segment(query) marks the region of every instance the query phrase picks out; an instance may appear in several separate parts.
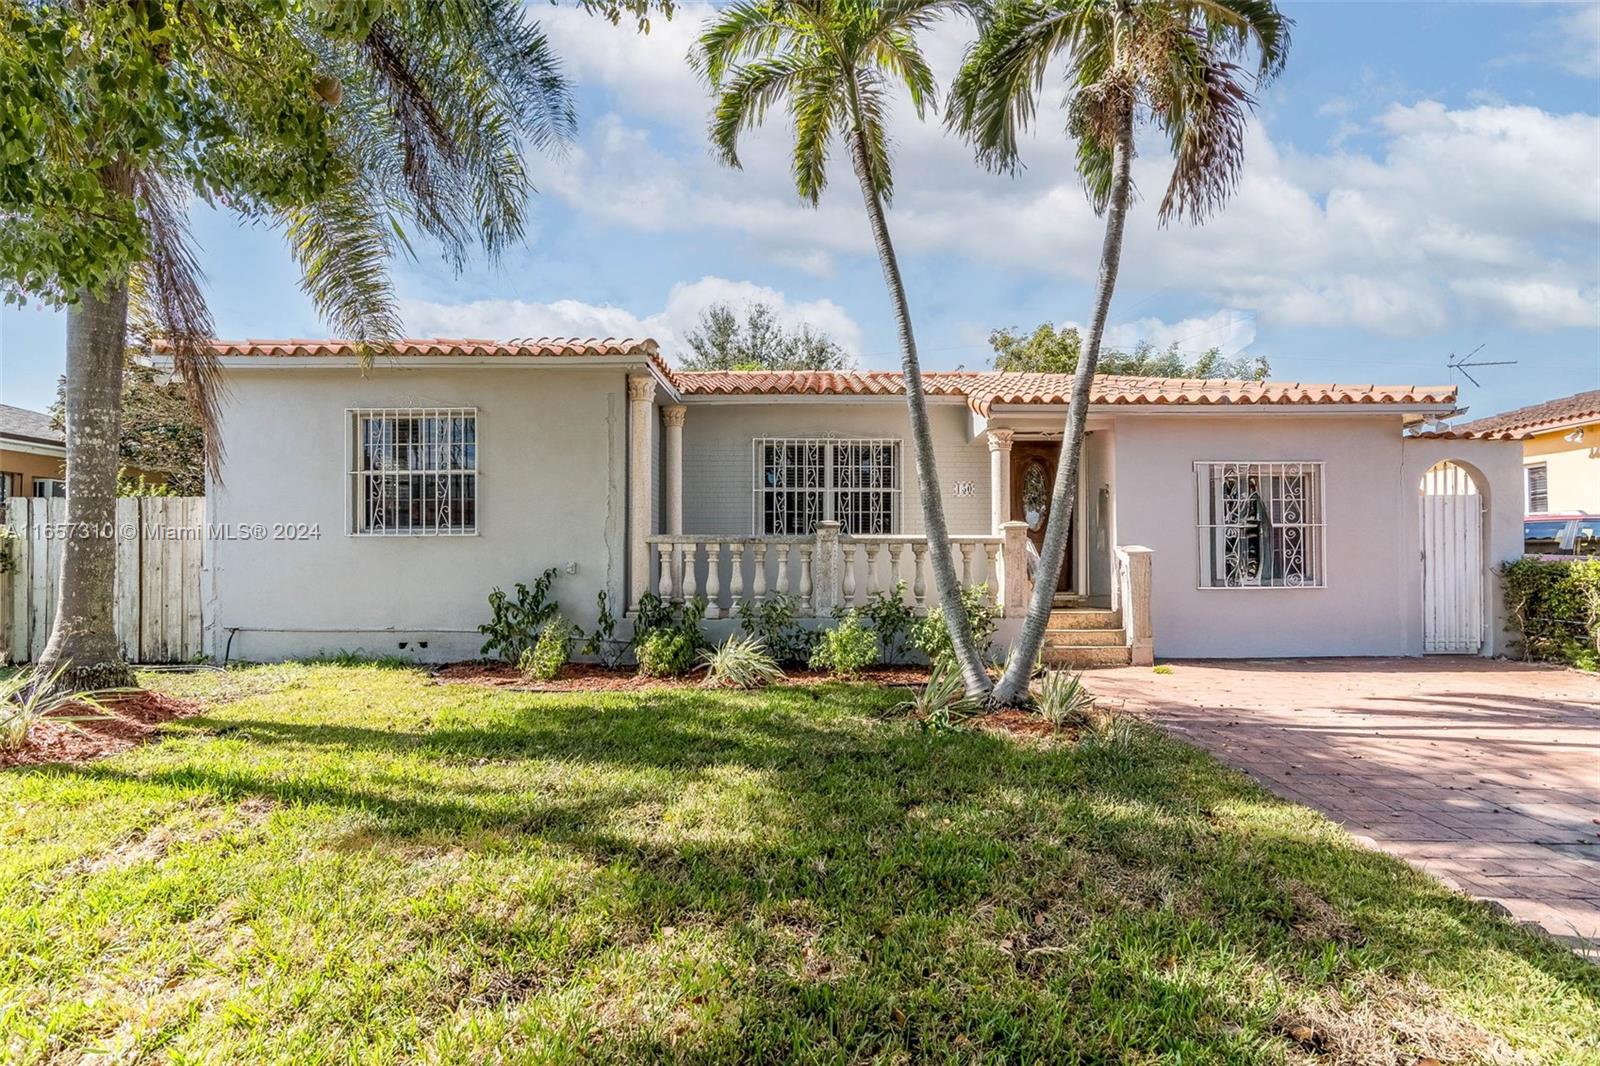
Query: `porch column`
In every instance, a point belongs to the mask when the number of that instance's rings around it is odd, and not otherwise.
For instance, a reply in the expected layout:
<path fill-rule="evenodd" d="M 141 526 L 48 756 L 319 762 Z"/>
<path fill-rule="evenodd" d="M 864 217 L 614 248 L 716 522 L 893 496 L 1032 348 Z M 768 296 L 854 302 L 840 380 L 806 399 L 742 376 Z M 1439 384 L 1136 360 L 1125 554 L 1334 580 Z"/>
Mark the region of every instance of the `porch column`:
<path fill-rule="evenodd" d="M 647 374 L 628 375 L 629 425 L 628 492 L 629 568 L 627 609 L 633 608 L 649 587 L 649 546 L 646 539 L 651 533 L 652 508 L 652 435 L 655 380 Z"/>
<path fill-rule="evenodd" d="M 1010 521 L 1011 510 L 1010 491 L 1010 456 L 1013 440 L 1013 431 L 1009 429 L 989 429 L 987 435 L 990 458 L 991 490 L 991 522 L 992 534 L 1001 534 L 1003 524 Z"/>
<path fill-rule="evenodd" d="M 663 493 L 665 498 L 664 532 L 680 536 L 683 532 L 683 492 L 682 471 L 683 449 L 683 429 L 687 408 L 681 405 L 668 405 L 662 408 L 665 442 L 665 460 Z"/>

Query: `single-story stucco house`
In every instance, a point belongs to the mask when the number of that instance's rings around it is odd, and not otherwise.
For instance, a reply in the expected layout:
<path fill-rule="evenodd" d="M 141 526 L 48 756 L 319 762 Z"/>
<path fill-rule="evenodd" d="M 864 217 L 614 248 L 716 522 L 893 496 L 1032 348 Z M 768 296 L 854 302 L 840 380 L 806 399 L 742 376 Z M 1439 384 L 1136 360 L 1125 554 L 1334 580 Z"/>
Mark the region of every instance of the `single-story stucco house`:
<path fill-rule="evenodd" d="M 817 618 L 905 581 L 907 597 L 925 605 L 933 596 L 901 375 L 887 372 L 678 372 L 649 340 L 425 340 L 408 340 L 364 368 L 352 343 L 308 340 L 216 342 L 225 382 L 222 477 L 209 491 L 208 627 L 214 655 L 263 660 L 348 650 L 440 661 L 477 656 L 488 591 L 559 568 L 554 594 L 573 622 L 593 625 L 598 592 L 629 608 L 645 593 L 709 599 L 713 631 L 728 630 L 736 603 L 786 590 Z M 1521 553 L 1522 455 L 1517 441 L 1416 430 L 1456 410 L 1454 388 L 1100 377 L 1094 387 L 1082 484 L 1051 642 L 1053 659 L 1090 665 L 1167 658 L 1500 653 L 1505 642 L 1493 566 Z M 1042 526 L 1066 410 L 1066 375 L 932 371 L 925 376 L 954 561 L 969 583 L 985 582 L 1004 612 L 996 653 L 1016 634 L 1029 592 L 1026 543 Z"/>

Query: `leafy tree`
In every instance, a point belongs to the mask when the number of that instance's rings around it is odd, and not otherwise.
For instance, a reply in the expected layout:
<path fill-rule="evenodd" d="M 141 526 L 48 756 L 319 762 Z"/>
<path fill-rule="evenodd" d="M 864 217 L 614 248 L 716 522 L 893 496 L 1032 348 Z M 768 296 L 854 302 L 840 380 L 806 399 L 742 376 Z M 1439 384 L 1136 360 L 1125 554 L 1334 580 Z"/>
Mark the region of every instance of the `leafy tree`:
<path fill-rule="evenodd" d="M 1267 357 L 1241 355 L 1231 358 L 1223 357 L 1220 347 L 1212 347 L 1192 362 L 1186 359 L 1175 343 L 1164 350 L 1157 349 L 1148 342 L 1141 342 L 1132 353 L 1112 350 L 1101 353 L 1096 372 L 1101 374 L 1188 378 L 1222 378 L 1263 381 L 1271 372 Z M 1008 328 L 991 331 L 989 342 L 994 350 L 993 365 L 996 370 L 1072 374 L 1078 366 L 1082 345 L 1081 335 L 1075 327 L 1054 328 L 1052 323 L 1043 323 L 1029 335 Z"/>
<path fill-rule="evenodd" d="M 1286 59 L 1291 23 L 1270 0 L 1003 0 L 982 12 L 980 37 L 968 52 L 952 92 L 946 122 L 970 138 L 981 161 L 1004 172 L 1018 166 L 1018 132 L 1033 121 L 1046 74 L 1065 58 L 1070 135 L 1076 140 L 1078 169 L 1096 210 L 1107 217 L 1088 335 L 1074 374 L 1067 422 L 1033 596 L 1011 664 L 993 692 L 996 703 L 1013 704 L 1026 700 L 1029 670 L 1042 644 L 1071 521 L 1071 502 L 1076 494 L 1091 383 L 1098 366 L 1131 198 L 1135 122 L 1142 116 L 1165 134 L 1175 163 L 1158 211 L 1162 222 L 1186 215 L 1196 223 L 1221 206 L 1239 183 L 1249 113 L 1255 104 L 1246 82 L 1263 83 L 1280 71 Z M 1253 74 L 1236 63 L 1254 51 L 1257 61 Z"/>
<path fill-rule="evenodd" d="M 141 364 L 126 364 L 123 371 L 119 454 L 122 467 L 139 473 L 124 473 L 119 480 L 119 495 L 152 495 L 199 496 L 205 494 L 205 428 L 200 422 L 186 384 Z M 65 426 L 65 379 L 61 380 L 52 414 L 58 429 Z"/>
<path fill-rule="evenodd" d="M 814 206 L 826 186 L 828 156 L 836 137 L 844 142 L 859 186 L 896 319 L 925 528 L 930 543 L 944 546 L 948 541 L 917 350 L 908 303 L 884 211 L 893 193 L 887 128 L 889 99 L 896 86 L 906 91 L 919 118 L 935 103 L 936 84 L 915 37 L 957 6 L 954 0 L 738 0 L 714 15 L 699 40 L 693 59 L 718 96 L 709 134 L 724 163 L 739 168 L 738 139 L 742 131 L 762 123 L 770 107 L 786 104 L 794 125 L 793 175 L 799 196 Z M 963 612 L 945 614 L 968 693 L 988 692 L 989 681 Z M 939 601 L 958 604 L 961 591 L 950 551 L 930 551 Z"/>
<path fill-rule="evenodd" d="M 186 208 L 195 199 L 230 209 L 247 222 L 280 228 L 302 270 L 304 287 L 335 331 L 378 351 L 401 331 L 386 264 L 419 232 L 459 267 L 475 244 L 494 256 L 521 238 L 530 183 L 521 157 L 525 145 L 542 149 L 572 134 L 574 119 L 566 84 L 542 33 L 515 0 L 393 0 L 346 4 L 314 0 L 87 0 L 81 3 L 10 3 L 0 7 L 0 268 L 0 284 L 9 302 L 38 298 L 67 308 L 68 527 L 55 623 L 40 668 L 65 688 L 98 688 L 131 683 L 112 625 L 114 542 L 100 533 L 113 527 L 130 303 L 156 324 L 205 426 L 214 424 L 218 376 L 198 265 L 187 239 Z M 609 15 L 644 12 L 640 1 L 601 8 Z"/>
<path fill-rule="evenodd" d="M 732 305 L 722 301 L 702 311 L 698 326 L 687 335 L 686 342 L 692 353 L 681 358 L 682 368 L 688 370 L 845 370 L 853 367 L 853 360 L 838 343 L 806 323 L 792 330 L 785 328 L 771 305 L 757 301 L 747 307 L 742 318 Z"/>

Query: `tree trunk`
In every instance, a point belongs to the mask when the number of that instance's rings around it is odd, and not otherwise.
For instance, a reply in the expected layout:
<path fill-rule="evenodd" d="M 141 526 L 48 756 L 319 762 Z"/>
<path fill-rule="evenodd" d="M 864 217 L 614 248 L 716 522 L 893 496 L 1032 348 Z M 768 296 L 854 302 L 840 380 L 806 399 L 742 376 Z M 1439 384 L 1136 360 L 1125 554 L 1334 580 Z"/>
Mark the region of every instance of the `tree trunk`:
<path fill-rule="evenodd" d="M 36 668 L 43 677 L 62 670 L 53 688 L 65 692 L 133 686 L 133 673 L 123 658 L 114 627 L 116 509 L 123 367 L 128 313 L 128 290 L 125 278 L 100 295 L 85 293 L 69 308 L 65 397 L 67 501 L 60 579 L 52 633 Z"/>
<path fill-rule="evenodd" d="M 908 304 L 879 193 L 870 173 L 865 136 L 855 115 L 850 140 L 854 168 L 860 184 L 872 232 L 893 307 L 901 349 L 908 410 L 916 458 L 918 485 L 935 586 L 968 696 L 983 696 L 991 688 L 986 666 L 976 650 L 962 602 L 943 509 L 918 356 Z"/>
<path fill-rule="evenodd" d="M 1004 675 L 994 689 L 991 700 L 998 705 L 1013 706 L 1027 702 L 1029 677 L 1040 653 L 1053 604 L 1058 576 L 1068 542 L 1077 491 L 1088 404 L 1118 270 L 1131 191 L 1131 162 L 1133 154 L 1133 108 L 1130 101 L 1117 130 L 1113 151 L 1113 175 L 1092 318 L 1079 363 L 1074 374 L 1063 442 L 1033 592 L 1021 632 Z"/>

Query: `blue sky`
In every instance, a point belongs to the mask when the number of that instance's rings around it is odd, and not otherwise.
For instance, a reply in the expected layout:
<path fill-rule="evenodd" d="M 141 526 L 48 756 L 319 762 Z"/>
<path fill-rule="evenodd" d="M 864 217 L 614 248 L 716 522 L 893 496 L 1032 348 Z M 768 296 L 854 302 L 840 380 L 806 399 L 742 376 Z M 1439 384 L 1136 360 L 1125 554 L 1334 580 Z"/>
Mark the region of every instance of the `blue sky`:
<path fill-rule="evenodd" d="M 1135 167 L 1140 189 L 1112 314 L 1112 339 L 1267 355 L 1277 379 L 1462 385 L 1462 401 L 1480 415 L 1600 385 L 1600 6 L 1587 4 L 1359 3 L 1287 4 L 1296 25 L 1287 73 L 1262 90 L 1242 188 L 1224 212 L 1204 226 L 1157 228 L 1153 211 L 1167 172 L 1161 144 L 1150 139 Z M 682 60 L 705 8 L 688 7 L 644 37 L 567 9 L 535 5 L 577 86 L 583 132 L 565 156 L 535 161 L 540 188 L 527 244 L 496 266 L 477 264 L 458 276 L 428 254 L 393 271 L 410 334 L 454 336 L 653 335 L 670 354 L 710 301 L 763 299 L 835 335 L 870 369 L 896 366 L 895 333 L 853 180 L 841 164 L 819 210 L 797 204 L 786 171 L 787 131 L 781 117 L 747 141 L 744 172 L 727 171 L 709 156 L 703 134 L 707 102 Z M 982 367 L 991 328 L 1085 321 L 1101 232 L 1073 174 L 1060 110 L 1049 106 L 1024 151 L 1021 177 L 987 175 L 937 123 L 920 124 L 902 107 L 895 127 L 897 196 L 890 216 L 928 368 Z M 325 336 L 275 232 L 238 227 L 228 216 L 199 209 L 193 219 L 221 337 Z M 50 403 L 63 362 L 63 316 L 42 308 L 0 310 L 0 399 L 38 409 Z M 971 29 L 951 22 L 924 43 L 946 83 Z M 1480 360 L 1516 360 L 1515 366 L 1483 368 L 1480 389 L 1445 369 L 1448 356 L 1481 346 Z"/>

